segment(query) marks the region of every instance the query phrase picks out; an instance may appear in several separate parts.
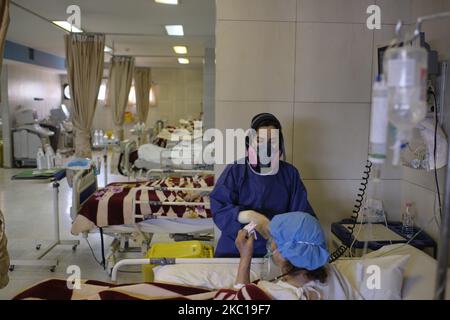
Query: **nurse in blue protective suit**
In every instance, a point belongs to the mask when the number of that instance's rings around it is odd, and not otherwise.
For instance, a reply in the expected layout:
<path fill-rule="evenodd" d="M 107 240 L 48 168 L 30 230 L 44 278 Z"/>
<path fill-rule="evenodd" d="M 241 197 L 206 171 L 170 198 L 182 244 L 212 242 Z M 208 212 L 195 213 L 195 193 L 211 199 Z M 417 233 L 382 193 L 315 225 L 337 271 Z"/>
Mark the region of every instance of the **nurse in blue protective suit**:
<path fill-rule="evenodd" d="M 265 228 L 274 216 L 288 212 L 306 212 L 314 216 L 316 216 L 307 198 L 307 192 L 301 180 L 298 170 L 290 164 L 279 159 L 281 157 L 285 158 L 285 150 L 281 124 L 277 118 L 271 114 L 263 113 L 254 117 L 251 124 L 253 134 L 248 134 L 246 138 L 247 155 L 244 162 L 228 165 L 218 180 L 213 191 L 210 196 L 212 213 L 215 224 L 222 231 L 215 253 L 215 257 L 239 257 L 239 253 L 236 247 L 235 242 L 238 233 L 244 225 L 252 221 L 258 225 L 256 230 L 262 233 Z M 254 257 L 263 257 L 267 251 L 265 238 L 258 234 L 254 244 Z"/>

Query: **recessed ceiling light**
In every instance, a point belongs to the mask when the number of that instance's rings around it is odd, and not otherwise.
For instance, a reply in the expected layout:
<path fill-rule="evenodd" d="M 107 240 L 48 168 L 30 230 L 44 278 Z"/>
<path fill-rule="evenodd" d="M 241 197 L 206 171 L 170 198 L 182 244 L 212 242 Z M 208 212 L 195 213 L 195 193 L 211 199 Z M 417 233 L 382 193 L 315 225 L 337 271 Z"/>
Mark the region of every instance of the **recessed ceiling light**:
<path fill-rule="evenodd" d="M 67 21 L 52 21 L 54 24 L 66 30 L 67 31 L 75 33 L 81 33 L 84 31 L 71 24 Z"/>
<path fill-rule="evenodd" d="M 180 64 L 188 64 L 190 63 L 189 59 L 185 58 L 179 58 L 178 61 Z"/>
<path fill-rule="evenodd" d="M 187 54 L 188 50 L 187 52 L 187 47 L 185 46 L 174 46 L 173 48 L 176 53 L 179 54 Z"/>
<path fill-rule="evenodd" d="M 173 5 L 178 5 L 178 0 L 155 0 L 156 3 L 164 4 Z"/>
<path fill-rule="evenodd" d="M 181 25 L 166 25 L 165 27 L 168 35 L 173 36 L 183 36 L 184 34 L 183 26 Z"/>

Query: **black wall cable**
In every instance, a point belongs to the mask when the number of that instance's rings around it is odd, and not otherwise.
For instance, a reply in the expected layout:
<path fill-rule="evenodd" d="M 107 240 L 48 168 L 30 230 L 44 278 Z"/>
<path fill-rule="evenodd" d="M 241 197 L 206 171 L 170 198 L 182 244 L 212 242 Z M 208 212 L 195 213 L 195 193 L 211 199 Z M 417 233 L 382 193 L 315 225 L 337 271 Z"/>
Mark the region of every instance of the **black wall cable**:
<path fill-rule="evenodd" d="M 364 175 L 363 175 L 356 201 L 351 218 L 351 224 L 348 228 L 350 232 L 348 236 L 350 242 L 352 239 L 355 227 L 356 226 L 360 211 L 363 204 L 367 188 L 369 181 L 371 171 L 373 164 L 368 160 L 365 168 Z M 329 259 L 329 264 L 337 260 L 344 255 L 349 248 L 349 246 L 345 244 L 340 245 L 335 251 L 331 253 Z"/>
<path fill-rule="evenodd" d="M 432 95 L 434 103 L 435 126 L 434 131 L 434 149 L 433 153 L 434 161 L 434 175 L 436 187 L 437 195 L 438 195 L 439 211 L 440 218 L 442 219 L 442 205 L 440 193 L 440 189 L 438 177 L 437 166 L 437 144 L 438 122 L 438 110 L 437 99 L 434 90 L 430 88 L 429 93 L 430 94 Z"/>

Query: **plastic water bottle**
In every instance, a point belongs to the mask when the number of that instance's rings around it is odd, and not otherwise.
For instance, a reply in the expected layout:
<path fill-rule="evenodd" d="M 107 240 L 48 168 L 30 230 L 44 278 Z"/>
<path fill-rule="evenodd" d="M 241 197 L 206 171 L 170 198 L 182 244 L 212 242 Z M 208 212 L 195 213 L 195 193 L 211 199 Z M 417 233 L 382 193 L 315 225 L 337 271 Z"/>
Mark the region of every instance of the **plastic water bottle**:
<path fill-rule="evenodd" d="M 46 145 L 45 148 L 45 153 L 46 165 L 47 169 L 51 169 L 55 167 L 55 154 L 53 149 L 50 145 Z"/>
<path fill-rule="evenodd" d="M 101 145 L 104 143 L 104 134 L 103 130 L 99 130 L 98 137 L 98 144 Z"/>
<path fill-rule="evenodd" d="M 402 216 L 402 234 L 406 236 L 409 240 L 414 234 L 414 224 L 413 215 L 414 215 L 413 211 L 413 207 L 412 203 L 408 202 L 407 204 L 406 202 L 406 208 Z"/>
<path fill-rule="evenodd" d="M 100 131 L 96 130 L 94 132 L 94 139 L 93 144 L 94 146 L 98 146 L 99 144 L 99 132 Z"/>
<path fill-rule="evenodd" d="M 62 167 L 63 163 L 63 158 L 59 150 L 58 150 L 56 154 L 54 162 L 55 166 L 55 167 L 60 168 Z"/>
<path fill-rule="evenodd" d="M 40 170 L 46 169 L 46 160 L 44 152 L 42 148 L 39 148 L 37 154 L 36 159 L 37 165 L 37 169 Z"/>

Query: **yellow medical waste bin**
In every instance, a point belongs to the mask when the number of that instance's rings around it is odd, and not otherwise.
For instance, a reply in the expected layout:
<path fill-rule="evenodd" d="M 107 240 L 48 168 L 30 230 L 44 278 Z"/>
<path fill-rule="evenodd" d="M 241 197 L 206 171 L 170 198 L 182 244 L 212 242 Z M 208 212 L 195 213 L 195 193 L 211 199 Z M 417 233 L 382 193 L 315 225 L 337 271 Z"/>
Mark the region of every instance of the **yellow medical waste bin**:
<path fill-rule="evenodd" d="M 203 243 L 199 241 L 183 241 L 185 242 L 161 243 L 157 243 L 152 245 L 145 258 L 213 258 L 214 254 L 213 246 Z M 152 282 L 154 279 L 153 267 L 156 265 L 144 265 L 142 268 L 143 277 L 145 282 Z"/>

